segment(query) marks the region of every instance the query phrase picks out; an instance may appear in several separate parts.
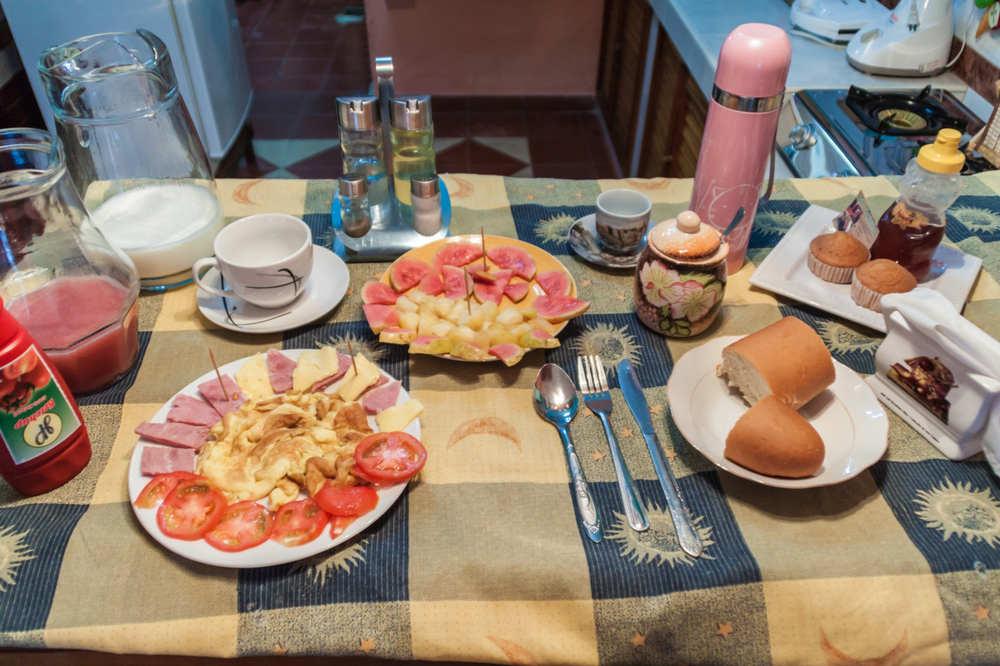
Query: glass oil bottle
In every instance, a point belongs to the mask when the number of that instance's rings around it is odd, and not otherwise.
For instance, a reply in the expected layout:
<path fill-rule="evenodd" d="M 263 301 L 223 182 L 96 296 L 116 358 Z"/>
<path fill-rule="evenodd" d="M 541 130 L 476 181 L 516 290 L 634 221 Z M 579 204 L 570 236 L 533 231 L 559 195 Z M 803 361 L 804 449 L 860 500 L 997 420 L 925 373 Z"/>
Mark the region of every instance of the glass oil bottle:
<path fill-rule="evenodd" d="M 396 196 L 399 202 L 401 214 L 408 220 L 412 218 L 412 207 L 410 178 L 417 174 L 436 174 L 433 126 L 431 114 L 431 101 L 429 96 L 396 97 L 391 101 L 391 122 L 392 164 Z"/>
<path fill-rule="evenodd" d="M 363 173 L 367 179 L 368 205 L 374 208 L 389 203 L 389 188 L 384 157 L 383 134 L 378 98 L 374 97 L 337 98 L 338 121 L 343 160 L 343 173 Z"/>

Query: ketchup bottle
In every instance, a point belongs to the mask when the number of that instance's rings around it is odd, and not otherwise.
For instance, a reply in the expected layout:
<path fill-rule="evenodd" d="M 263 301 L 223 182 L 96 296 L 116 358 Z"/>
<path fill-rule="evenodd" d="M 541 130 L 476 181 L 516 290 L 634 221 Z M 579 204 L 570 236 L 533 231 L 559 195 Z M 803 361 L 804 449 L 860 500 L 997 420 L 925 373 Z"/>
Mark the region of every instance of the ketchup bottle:
<path fill-rule="evenodd" d="M 37 495 L 57 488 L 76 476 L 87 464 L 91 457 L 90 441 L 80 411 L 62 377 L 31 336 L 6 309 L 0 299 L 0 444 L 0 475 L 15 489 L 24 495 Z"/>

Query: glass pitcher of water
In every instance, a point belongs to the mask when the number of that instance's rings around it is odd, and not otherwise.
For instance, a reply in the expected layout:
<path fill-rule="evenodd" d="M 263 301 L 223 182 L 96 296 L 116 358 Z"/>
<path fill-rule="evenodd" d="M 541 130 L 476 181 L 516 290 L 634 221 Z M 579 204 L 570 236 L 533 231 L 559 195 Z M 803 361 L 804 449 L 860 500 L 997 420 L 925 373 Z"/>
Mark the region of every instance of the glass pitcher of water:
<path fill-rule="evenodd" d="M 15 129 L 0 131 L 0 245 L 0 294 L 7 309 L 41 346 L 75 395 L 89 393 L 114 383 L 126 373 L 138 357 L 138 276 L 132 262 L 119 250 L 110 245 L 94 225 L 68 174 L 62 144 L 55 135 L 41 130 Z"/>
<path fill-rule="evenodd" d="M 162 289 L 190 282 L 190 269 L 196 260 L 213 254 L 213 240 L 225 224 L 210 166 L 178 88 L 170 57 L 162 40 L 141 28 L 134 33 L 111 33 L 89 36 L 47 50 L 41 54 L 38 67 L 56 120 L 58 134 L 64 143 L 69 171 L 96 224 L 110 242 L 123 250 L 135 263 L 143 288 Z"/>

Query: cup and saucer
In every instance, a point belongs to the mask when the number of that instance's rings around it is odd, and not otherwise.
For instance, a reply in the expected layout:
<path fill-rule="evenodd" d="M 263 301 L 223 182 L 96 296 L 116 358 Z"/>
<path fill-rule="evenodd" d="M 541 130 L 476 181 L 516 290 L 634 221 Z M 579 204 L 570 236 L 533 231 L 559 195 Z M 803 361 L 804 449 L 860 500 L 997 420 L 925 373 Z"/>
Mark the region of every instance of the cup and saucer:
<path fill-rule="evenodd" d="M 291 330 L 310 323 L 326 315 L 343 299 L 349 284 L 349 273 L 345 263 L 330 250 L 313 244 L 311 229 L 302 221 L 290 215 L 267 213 L 242 218 L 229 225 L 218 234 L 214 243 L 215 256 L 197 261 L 192 268 L 194 280 L 198 287 L 197 301 L 200 312 L 214 324 L 230 330 L 252 333 L 273 333 Z M 198 275 L 206 268 L 210 269 L 203 275 Z"/>
<path fill-rule="evenodd" d="M 637 267 L 640 254 L 645 246 L 648 232 L 653 226 L 650 221 L 651 201 L 643 193 L 625 189 L 615 189 L 603 192 L 596 200 L 596 213 L 577 220 L 569 230 L 568 239 L 571 249 L 584 260 L 603 267 L 628 269 Z"/>

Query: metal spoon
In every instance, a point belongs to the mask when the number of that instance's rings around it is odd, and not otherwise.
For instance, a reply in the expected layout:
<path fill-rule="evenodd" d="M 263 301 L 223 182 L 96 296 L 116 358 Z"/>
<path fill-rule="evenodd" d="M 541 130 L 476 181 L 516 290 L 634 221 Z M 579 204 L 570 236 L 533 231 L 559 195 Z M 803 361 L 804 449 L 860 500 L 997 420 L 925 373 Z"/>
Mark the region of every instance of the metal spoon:
<path fill-rule="evenodd" d="M 744 218 L 745 214 L 745 208 L 741 206 L 735 214 L 733 219 L 721 235 L 720 242 L 726 242 L 728 236 Z"/>
<path fill-rule="evenodd" d="M 574 488 L 574 495 L 584 530 L 593 542 L 600 542 L 603 537 L 598 510 L 578 458 L 567 426 L 575 416 L 578 410 L 577 390 L 571 378 L 558 365 L 546 364 L 540 370 L 536 378 L 534 390 L 534 407 L 540 416 L 554 425 L 558 431 L 565 447 Z"/>

